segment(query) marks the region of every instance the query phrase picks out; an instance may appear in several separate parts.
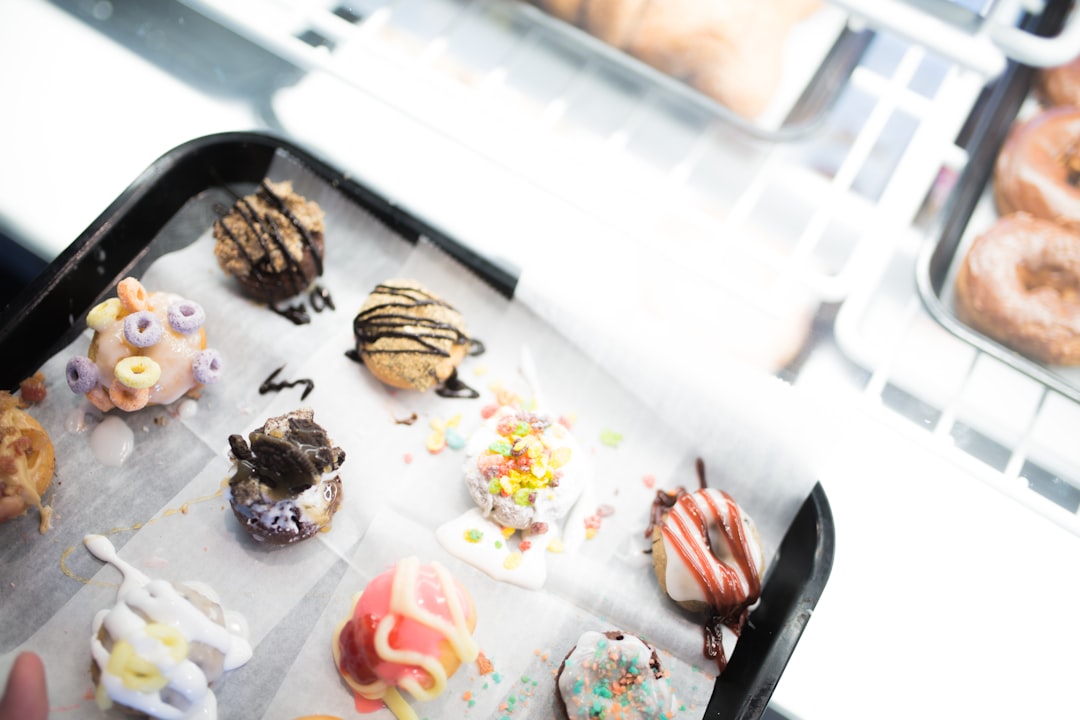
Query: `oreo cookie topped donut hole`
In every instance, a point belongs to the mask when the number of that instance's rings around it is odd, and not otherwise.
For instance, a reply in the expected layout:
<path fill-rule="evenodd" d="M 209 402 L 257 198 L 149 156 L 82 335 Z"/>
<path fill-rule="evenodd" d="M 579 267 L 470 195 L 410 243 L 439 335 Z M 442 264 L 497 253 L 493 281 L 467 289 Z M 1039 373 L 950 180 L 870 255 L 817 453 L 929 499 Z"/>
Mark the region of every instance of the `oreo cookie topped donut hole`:
<path fill-rule="evenodd" d="M 311 537 L 318 532 L 329 530 L 332 518 L 342 503 L 342 483 L 337 471 L 345 461 L 345 451 L 334 445 L 323 428 L 315 422 L 313 410 L 304 408 L 268 420 L 245 439 L 237 434 L 228 438 L 236 466 L 226 494 L 236 518 L 254 540 L 274 545 L 292 544 Z"/>
<path fill-rule="evenodd" d="M 280 308 L 277 304 L 306 292 L 315 312 L 334 307 L 329 293 L 314 283 L 323 274 L 325 245 L 324 232 L 324 213 L 318 204 L 296 193 L 289 181 L 276 183 L 264 180 L 253 194 L 237 198 L 230 209 L 218 208 L 220 218 L 213 224 L 213 235 L 216 241 L 214 254 L 221 269 L 236 280 L 245 296 L 267 304 L 276 312 L 300 325 L 311 321 L 302 303 Z"/>
<path fill-rule="evenodd" d="M 347 353 L 349 357 L 362 363 L 380 381 L 393 387 L 424 392 L 434 387 L 439 396 L 477 398 L 478 393 L 458 379 L 457 368 L 466 355 L 480 355 L 484 350 L 483 344 L 469 336 L 463 317 L 459 311 L 414 280 L 392 279 L 377 285 L 362 305 L 354 320 L 355 349 Z"/>

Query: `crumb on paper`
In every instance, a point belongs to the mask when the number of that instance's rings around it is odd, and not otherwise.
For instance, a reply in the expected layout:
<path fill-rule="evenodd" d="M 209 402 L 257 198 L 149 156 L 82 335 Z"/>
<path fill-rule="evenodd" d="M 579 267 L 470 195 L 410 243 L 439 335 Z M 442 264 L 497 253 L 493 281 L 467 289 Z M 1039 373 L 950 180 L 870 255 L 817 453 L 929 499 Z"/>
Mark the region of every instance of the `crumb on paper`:
<path fill-rule="evenodd" d="M 39 371 L 30 377 L 20 381 L 19 392 L 23 407 L 37 404 L 45 400 L 47 393 L 43 371 Z"/>
<path fill-rule="evenodd" d="M 481 651 L 478 655 L 476 662 L 478 671 L 482 675 L 486 675 L 491 674 L 494 670 L 494 665 L 486 655 Z"/>
<path fill-rule="evenodd" d="M 618 447 L 622 442 L 624 438 L 623 435 L 613 430 L 605 429 L 600 433 L 600 442 L 609 447 Z"/>

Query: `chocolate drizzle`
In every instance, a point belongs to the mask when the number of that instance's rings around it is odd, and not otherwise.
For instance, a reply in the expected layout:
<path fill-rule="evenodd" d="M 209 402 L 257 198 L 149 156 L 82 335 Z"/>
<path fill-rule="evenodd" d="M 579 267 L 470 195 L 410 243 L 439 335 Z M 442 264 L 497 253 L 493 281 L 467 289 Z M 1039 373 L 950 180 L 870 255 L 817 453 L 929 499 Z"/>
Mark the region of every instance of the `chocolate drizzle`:
<path fill-rule="evenodd" d="M 449 357 L 449 351 L 440 347 L 436 342 L 448 340 L 454 345 L 469 344 L 471 354 L 479 354 L 484 351 L 482 343 L 474 341 L 459 328 L 451 324 L 420 316 L 415 313 L 416 308 L 435 305 L 454 310 L 448 303 L 418 288 L 392 286 L 381 284 L 374 289 L 372 294 L 392 296 L 396 300 L 375 305 L 359 313 L 354 320 L 354 332 L 358 345 L 363 347 L 362 352 L 387 354 L 418 353 Z M 383 338 L 393 338 L 409 341 L 406 347 L 384 348 L 369 347 Z M 474 346 L 479 346 L 479 352 L 473 352 Z M 399 308 L 409 312 L 394 312 Z"/>
<path fill-rule="evenodd" d="M 276 193 L 264 178 L 256 192 L 256 197 L 279 213 L 290 223 L 301 241 L 302 251 L 298 258 L 289 251 L 283 230 L 275 216 L 269 212 L 260 214 L 248 199 L 232 193 L 236 201 L 231 210 L 216 206 L 219 220 L 215 222 L 215 234 L 219 240 L 226 239 L 242 258 L 249 270 L 250 283 L 245 285 L 269 305 L 274 312 L 299 325 L 309 323 L 310 318 L 302 304 L 279 307 L 274 304 L 275 288 L 286 287 L 290 297 L 302 293 L 313 279 L 304 265 L 303 258 L 310 257 L 314 267 L 314 277 L 320 277 L 323 272 L 323 250 L 313 234 L 290 209 L 284 198 Z M 257 259 L 223 219 L 233 214 L 243 220 L 261 252 Z M 320 313 L 325 307 L 335 308 L 327 290 L 317 286 L 311 291 L 309 299 L 314 310 Z M 285 261 L 284 269 L 274 268 L 274 249 Z"/>
<path fill-rule="evenodd" d="M 261 384 L 258 390 L 260 395 L 272 392 L 278 392 L 284 389 L 291 388 L 302 384 L 305 388 L 301 395 L 300 399 L 304 401 L 314 388 L 314 381 L 310 379 L 306 378 L 290 381 L 284 381 L 274 382 L 275 377 L 285 368 L 284 364 L 272 372 Z"/>
<path fill-rule="evenodd" d="M 479 397 L 479 393 L 460 380 L 456 369 L 447 379 L 446 381 L 437 387 L 435 391 L 440 397 L 453 398 L 474 399 Z"/>
<path fill-rule="evenodd" d="M 364 355 L 413 354 L 451 357 L 451 348 L 466 345 L 468 355 L 477 356 L 485 352 L 485 345 L 479 340 L 469 337 L 459 324 L 426 316 L 432 313 L 423 308 L 439 307 L 457 314 L 456 308 L 421 288 L 379 284 L 372 291 L 372 296 L 386 296 L 390 299 L 362 310 L 354 319 L 353 329 L 357 347 L 345 354 L 354 361 L 363 362 Z M 441 397 L 473 399 L 479 397 L 479 393 L 462 381 L 455 369 L 434 391 Z M 378 345 L 383 340 L 393 341 Z"/>

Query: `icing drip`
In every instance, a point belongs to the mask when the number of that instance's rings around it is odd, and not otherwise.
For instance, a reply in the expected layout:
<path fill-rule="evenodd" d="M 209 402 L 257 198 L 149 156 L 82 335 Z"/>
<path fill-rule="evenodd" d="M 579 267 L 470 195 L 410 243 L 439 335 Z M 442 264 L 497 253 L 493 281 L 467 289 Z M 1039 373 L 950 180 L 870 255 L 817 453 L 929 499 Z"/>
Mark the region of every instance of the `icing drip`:
<path fill-rule="evenodd" d="M 471 633 L 473 610 L 467 593 L 438 562 L 422 567 L 415 555 L 400 560 L 395 568 L 375 578 L 355 601 L 351 615 L 336 630 L 332 647 L 335 663 L 346 682 L 357 696 L 357 709 L 362 712 L 375 709 L 363 700 L 383 701 L 400 720 L 415 718 L 415 714 L 397 691 L 399 687 L 419 701 L 432 700 L 445 690 L 449 673 L 442 657 L 449 651 L 457 663 L 473 661 L 480 652 Z"/>
<path fill-rule="evenodd" d="M 99 705 L 106 710 L 114 703 L 166 720 L 213 720 L 216 716 L 216 699 L 209 687 L 221 673 L 241 666 L 251 658 L 252 648 L 240 632 L 226 625 L 226 619 L 212 591 L 199 584 L 175 585 L 164 580 L 152 579 L 119 558 L 112 544 L 102 535 L 89 535 L 84 540 L 85 547 L 97 558 L 112 565 L 122 573 L 123 579 L 114 608 L 100 611 L 94 618 L 90 652 L 99 673 L 97 696 Z"/>

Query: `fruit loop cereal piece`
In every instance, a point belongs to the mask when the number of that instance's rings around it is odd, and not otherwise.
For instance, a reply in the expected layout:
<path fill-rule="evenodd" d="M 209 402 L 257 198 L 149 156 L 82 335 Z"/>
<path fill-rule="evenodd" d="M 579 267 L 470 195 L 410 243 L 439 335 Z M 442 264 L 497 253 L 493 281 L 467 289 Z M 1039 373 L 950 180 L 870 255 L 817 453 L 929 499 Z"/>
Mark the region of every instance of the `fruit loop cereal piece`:
<path fill-rule="evenodd" d="M 118 379 L 114 380 L 108 391 L 109 399 L 115 407 L 128 412 L 132 412 L 141 409 L 147 405 L 150 392 L 148 388 L 132 388 L 125 385 Z"/>
<path fill-rule="evenodd" d="M 149 357 L 133 355 L 118 361 L 114 369 L 115 379 L 128 388 L 137 389 L 148 389 L 157 383 L 161 375 L 161 366 Z"/>
<path fill-rule="evenodd" d="M 143 348 L 152 346 L 161 340 L 163 333 L 163 328 L 161 323 L 153 313 L 143 310 L 128 315 L 124 321 L 124 335 L 127 342 L 136 347 Z"/>
<path fill-rule="evenodd" d="M 137 279 L 129 277 L 120 282 L 117 289 L 117 294 L 120 301 L 126 311 L 131 312 L 137 312 L 147 308 L 147 294 L 145 289 Z"/>
<path fill-rule="evenodd" d="M 218 381 L 223 362 L 216 350 L 207 348 L 204 324 L 206 313 L 198 303 L 167 292 L 150 292 L 135 278 L 127 277 L 117 285 L 117 298 L 109 298 L 92 309 L 87 316 L 87 324 L 94 332 L 87 355 L 72 358 L 67 365 L 67 379 L 70 389 L 77 394 L 84 394 L 94 406 L 106 412 L 116 407 L 129 412 L 151 405 L 165 405 L 194 394 L 203 386 Z"/>

